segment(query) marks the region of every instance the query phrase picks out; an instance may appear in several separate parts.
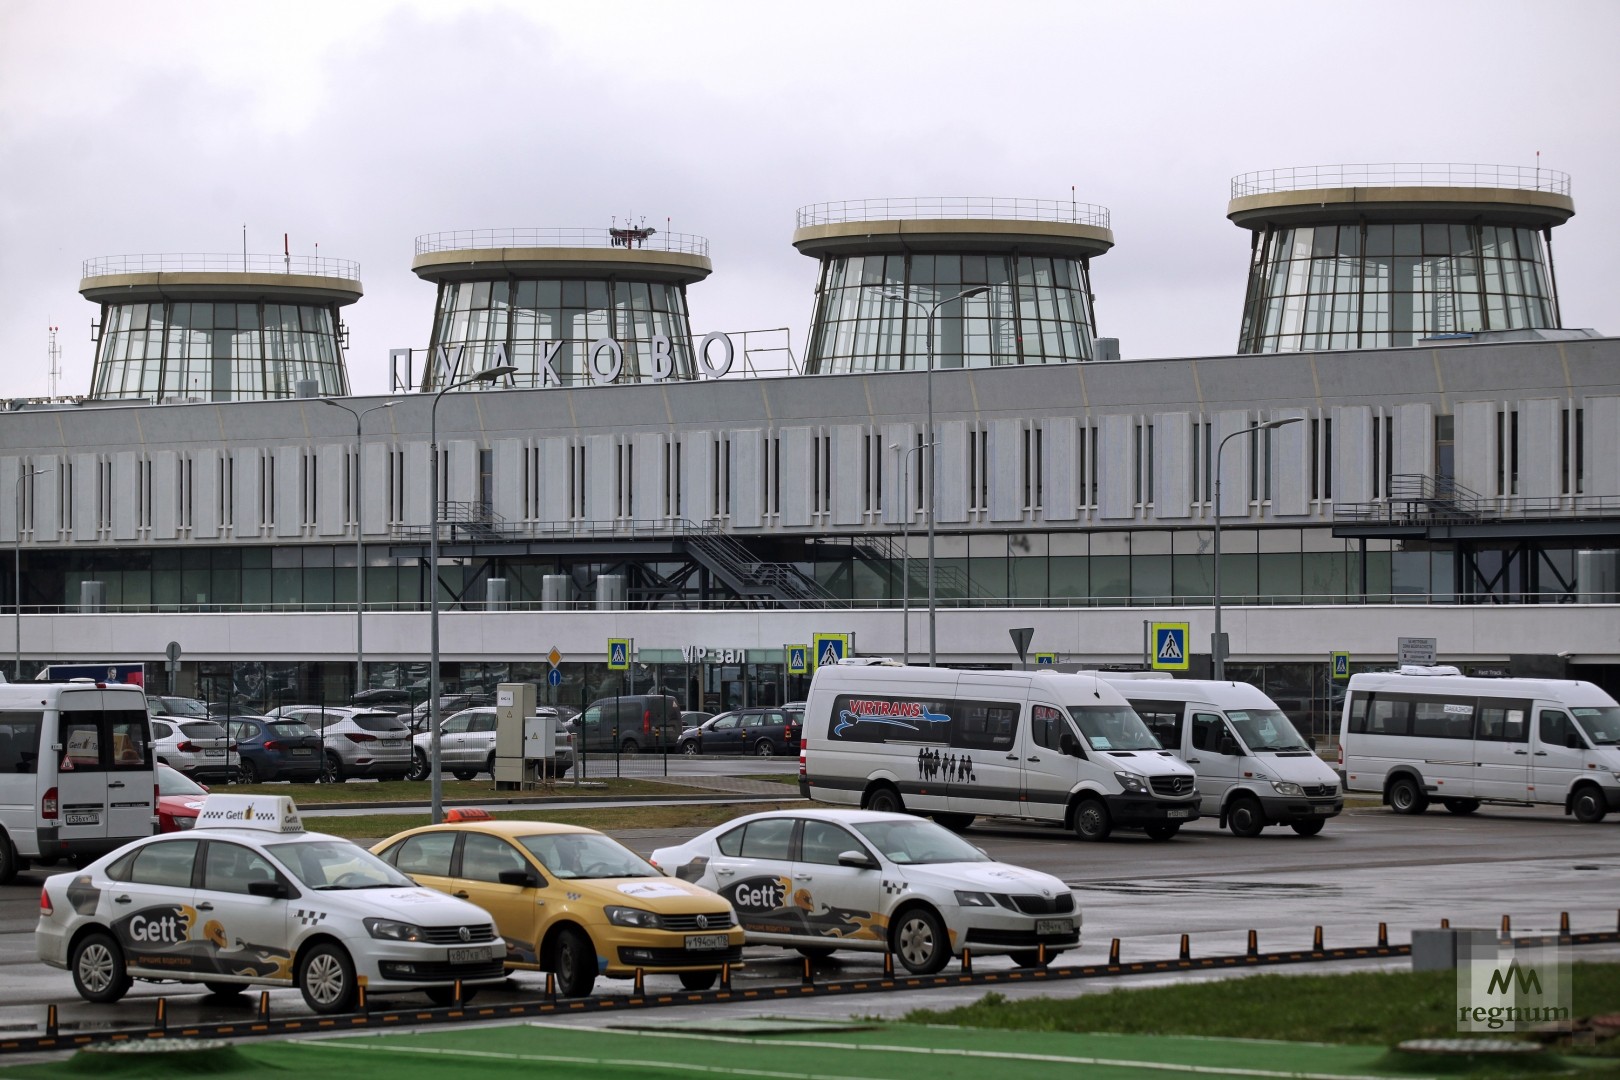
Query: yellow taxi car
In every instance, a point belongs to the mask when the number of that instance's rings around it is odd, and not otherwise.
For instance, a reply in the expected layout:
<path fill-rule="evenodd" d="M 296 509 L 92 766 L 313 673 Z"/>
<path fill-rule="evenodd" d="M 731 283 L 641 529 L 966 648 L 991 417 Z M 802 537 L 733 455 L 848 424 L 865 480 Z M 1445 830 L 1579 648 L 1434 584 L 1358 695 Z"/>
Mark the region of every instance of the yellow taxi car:
<path fill-rule="evenodd" d="M 418 884 L 470 901 L 491 914 L 506 945 L 506 968 L 555 972 L 558 992 L 565 996 L 588 996 L 598 976 L 631 977 L 638 968 L 645 974 L 674 973 L 687 989 L 707 989 L 715 983 L 722 964 L 739 961 L 745 937 L 728 902 L 708 889 L 668 876 L 613 839 L 589 828 L 544 822 L 493 819 L 483 812 L 453 811 L 446 823 L 404 831 L 376 845 L 372 851 Z"/>

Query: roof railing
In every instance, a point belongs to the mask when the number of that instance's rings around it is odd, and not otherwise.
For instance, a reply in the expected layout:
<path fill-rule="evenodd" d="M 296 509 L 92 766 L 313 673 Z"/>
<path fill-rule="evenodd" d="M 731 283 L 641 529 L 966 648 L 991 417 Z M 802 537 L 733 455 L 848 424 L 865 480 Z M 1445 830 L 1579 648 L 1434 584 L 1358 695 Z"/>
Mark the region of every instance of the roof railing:
<path fill-rule="evenodd" d="M 1231 182 L 1231 198 L 1289 191 L 1330 188 L 1435 187 L 1490 188 L 1547 192 L 1564 196 L 1570 196 L 1571 180 L 1567 173 L 1538 166 L 1514 166 L 1470 163 L 1374 163 L 1295 166 L 1251 172 L 1235 176 Z"/>
<path fill-rule="evenodd" d="M 627 226 L 604 228 L 521 228 L 456 230 L 419 235 L 415 239 L 415 251 L 417 255 L 445 251 L 514 248 L 605 248 L 642 249 L 694 255 L 705 257 L 709 256 L 709 241 L 705 237 L 641 227 Z"/>
<path fill-rule="evenodd" d="M 271 274 L 280 273 L 354 280 L 360 279 L 360 263 L 353 261 L 318 256 L 232 253 L 144 253 L 91 258 L 83 261 L 81 278 L 138 273 L 231 272 Z"/>
<path fill-rule="evenodd" d="M 818 203 L 800 207 L 796 214 L 797 227 L 867 221 L 915 219 L 973 219 L 1067 223 L 1110 228 L 1111 214 L 1108 208 L 1095 204 L 1070 201 L 987 196 L 875 198 Z"/>

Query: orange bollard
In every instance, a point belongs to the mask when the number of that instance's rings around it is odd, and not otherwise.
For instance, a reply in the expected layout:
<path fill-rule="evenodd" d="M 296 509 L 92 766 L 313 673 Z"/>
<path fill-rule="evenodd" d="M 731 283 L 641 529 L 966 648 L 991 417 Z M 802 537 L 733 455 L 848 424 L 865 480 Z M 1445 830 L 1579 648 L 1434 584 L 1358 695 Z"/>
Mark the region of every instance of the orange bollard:
<path fill-rule="evenodd" d="M 1383 948 L 1388 947 L 1388 941 L 1387 924 L 1380 921 L 1378 931 L 1378 939 L 1377 943 L 1378 947 Z"/>
<path fill-rule="evenodd" d="M 258 1012 L 258 1019 L 261 1021 L 267 1021 L 269 1017 L 269 1009 L 270 1001 L 268 991 L 262 991 L 260 997 Z"/>
<path fill-rule="evenodd" d="M 972 974 L 972 958 L 970 949 L 964 948 L 961 959 L 963 974 Z"/>
<path fill-rule="evenodd" d="M 1251 929 L 1248 932 L 1247 956 L 1252 957 L 1258 957 L 1258 939 L 1256 930 Z"/>
<path fill-rule="evenodd" d="M 1108 963 L 1111 966 L 1117 966 L 1120 961 L 1120 939 L 1114 938 L 1111 942 Z"/>
<path fill-rule="evenodd" d="M 1181 934 L 1179 959 L 1185 961 L 1190 959 L 1190 934 Z"/>
<path fill-rule="evenodd" d="M 1324 951 L 1323 942 L 1323 928 L 1320 924 L 1314 927 L 1313 938 L 1313 951 L 1318 952 Z"/>

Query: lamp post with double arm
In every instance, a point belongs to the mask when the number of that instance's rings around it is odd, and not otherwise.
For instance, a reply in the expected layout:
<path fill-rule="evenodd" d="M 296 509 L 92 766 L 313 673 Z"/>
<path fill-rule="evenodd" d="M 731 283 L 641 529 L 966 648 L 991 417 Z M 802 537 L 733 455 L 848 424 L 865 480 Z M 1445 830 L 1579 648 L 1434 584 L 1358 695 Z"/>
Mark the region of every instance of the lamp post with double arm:
<path fill-rule="evenodd" d="M 938 309 L 947 304 L 986 292 L 992 287 L 981 284 L 932 303 L 910 297 L 902 290 L 876 286 L 884 299 L 915 305 L 926 313 L 926 432 L 924 443 L 930 450 L 928 467 L 922 470 L 927 493 L 927 586 L 929 641 L 929 667 L 936 666 L 937 654 L 935 547 L 935 474 L 933 392 L 934 350 L 934 322 Z"/>
<path fill-rule="evenodd" d="M 430 411 L 430 443 L 429 466 L 430 490 L 430 531 L 428 589 L 430 597 L 430 655 L 429 692 L 431 824 L 440 824 L 443 820 L 442 777 L 440 772 L 441 750 L 439 611 L 438 582 L 440 495 L 436 410 L 446 392 L 476 382 L 488 382 L 514 374 L 519 369 L 512 365 L 497 365 L 449 383 L 436 393 Z"/>
<path fill-rule="evenodd" d="M 1271 421 L 1230 433 L 1221 439 L 1217 447 L 1213 493 L 1214 497 L 1214 521 L 1213 538 L 1214 560 L 1212 587 L 1213 596 L 1212 673 L 1215 680 L 1224 680 L 1226 644 L 1222 629 L 1222 599 L 1220 575 L 1221 559 L 1221 460 L 1227 441 L 1240 436 L 1253 436 L 1302 421 L 1303 417 L 1290 417 Z"/>
<path fill-rule="evenodd" d="M 909 526 L 913 510 L 911 499 L 911 456 L 920 452 L 928 444 L 921 443 L 905 449 L 898 443 L 891 443 L 888 447 L 900 457 L 902 451 L 901 491 L 900 506 L 903 514 L 902 521 L 902 598 L 903 624 L 903 662 L 909 666 L 909 568 L 910 560 L 909 537 Z"/>
<path fill-rule="evenodd" d="M 329 398 L 320 398 L 323 402 L 350 414 L 354 418 L 356 427 L 356 464 L 354 472 L 353 494 L 356 511 L 355 518 L 356 596 L 355 600 L 356 636 L 354 693 L 358 694 L 366 689 L 363 640 L 363 619 L 365 576 L 365 566 L 363 542 L 363 502 L 361 498 L 362 452 L 362 418 L 370 412 L 392 408 L 397 402 L 389 401 L 358 411 Z"/>

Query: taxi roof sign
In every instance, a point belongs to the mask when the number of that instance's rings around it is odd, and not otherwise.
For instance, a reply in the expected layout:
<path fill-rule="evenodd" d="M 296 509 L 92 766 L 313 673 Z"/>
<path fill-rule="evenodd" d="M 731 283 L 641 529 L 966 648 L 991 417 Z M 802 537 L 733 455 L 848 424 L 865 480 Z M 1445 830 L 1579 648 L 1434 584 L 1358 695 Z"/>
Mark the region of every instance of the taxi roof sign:
<path fill-rule="evenodd" d="M 247 828 L 279 833 L 299 833 L 304 832 L 299 812 L 292 797 L 284 796 L 211 794 L 206 797 L 193 828 Z"/>

